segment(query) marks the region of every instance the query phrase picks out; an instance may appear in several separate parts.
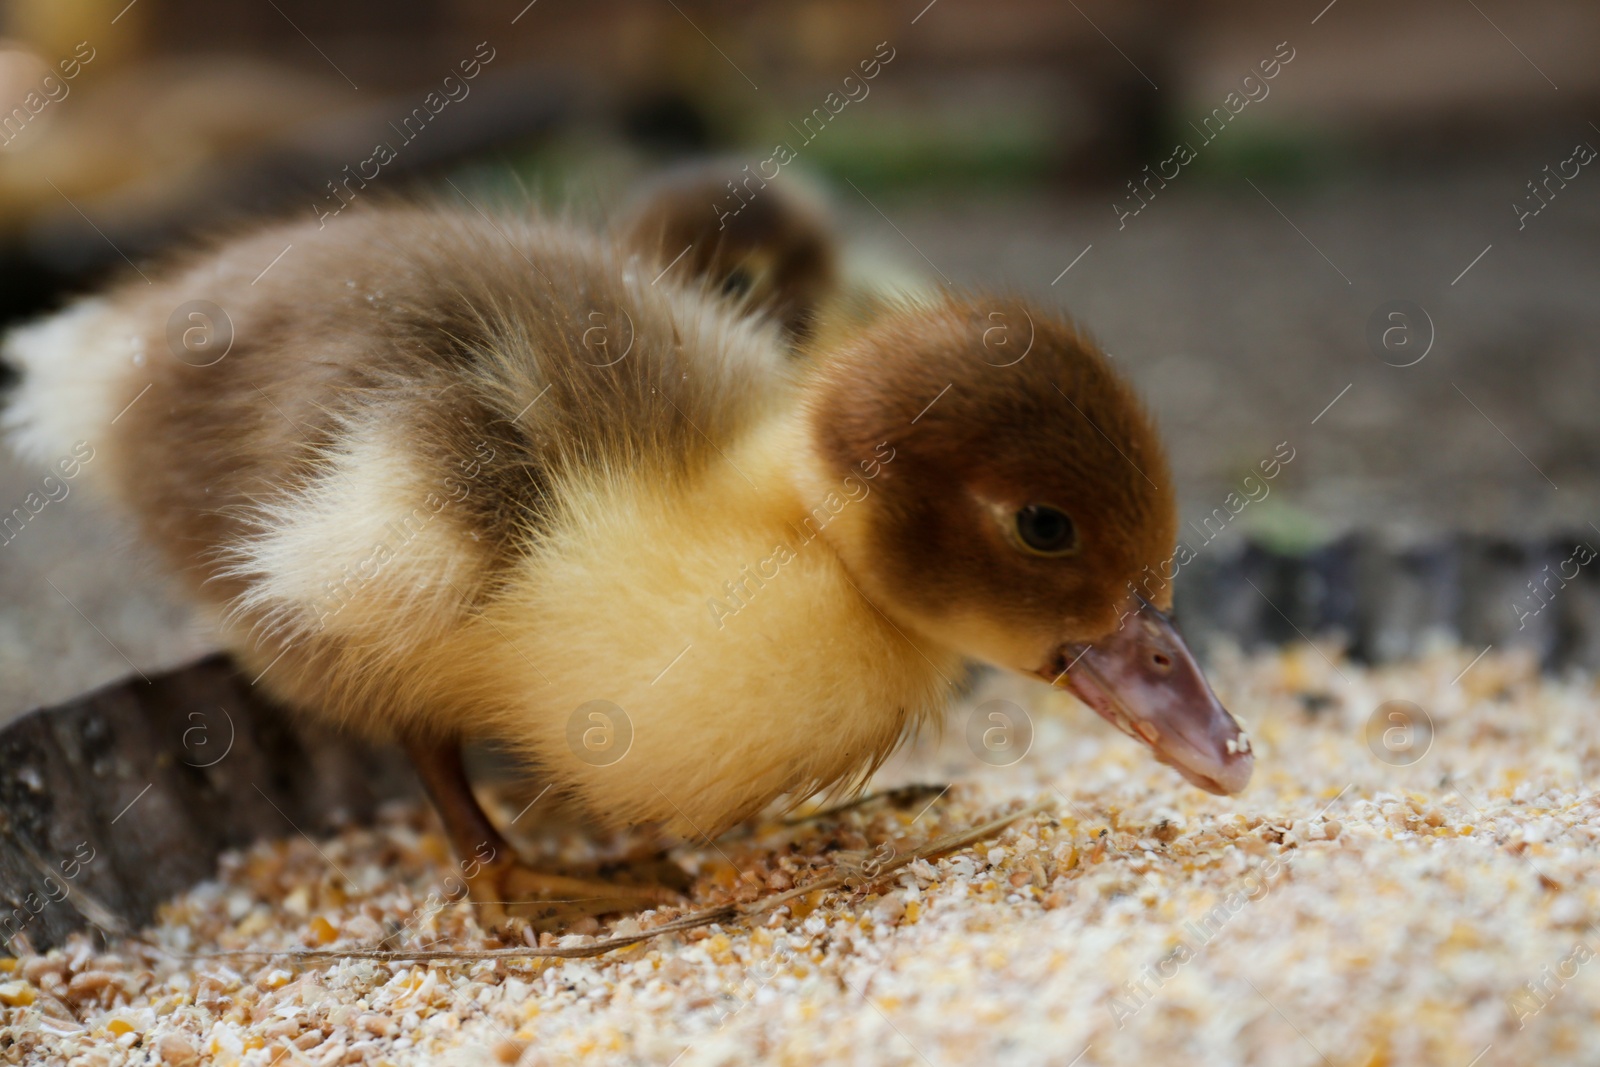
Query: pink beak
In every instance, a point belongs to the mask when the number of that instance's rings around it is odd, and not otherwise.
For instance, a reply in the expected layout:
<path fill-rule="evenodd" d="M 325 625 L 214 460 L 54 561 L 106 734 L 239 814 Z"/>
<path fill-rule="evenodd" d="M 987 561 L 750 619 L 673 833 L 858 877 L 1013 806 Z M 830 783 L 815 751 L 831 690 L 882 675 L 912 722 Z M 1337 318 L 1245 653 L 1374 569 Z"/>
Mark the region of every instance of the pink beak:
<path fill-rule="evenodd" d="M 1237 794 L 1247 786 L 1254 766 L 1249 737 L 1217 699 L 1179 633 L 1167 617 L 1143 599 L 1139 612 L 1125 616 L 1119 630 L 1090 644 L 1068 645 L 1064 650 L 1070 666 L 1060 677 L 1045 679 L 1064 686 L 1113 725 L 1152 748 L 1158 760 L 1174 767 L 1191 783 L 1216 795 Z"/>

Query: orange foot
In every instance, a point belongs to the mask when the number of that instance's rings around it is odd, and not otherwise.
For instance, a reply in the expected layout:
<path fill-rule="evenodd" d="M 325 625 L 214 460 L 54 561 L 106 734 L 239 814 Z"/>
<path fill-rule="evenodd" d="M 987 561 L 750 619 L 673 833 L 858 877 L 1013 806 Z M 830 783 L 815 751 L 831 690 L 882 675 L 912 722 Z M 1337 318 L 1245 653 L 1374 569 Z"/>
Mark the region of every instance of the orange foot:
<path fill-rule="evenodd" d="M 683 902 L 680 893 L 659 884 L 640 884 L 575 877 L 537 870 L 516 860 L 483 866 L 468 882 L 469 896 L 475 903 L 481 923 L 503 933 L 525 923 L 536 931 L 556 930 L 581 918 L 637 911 L 652 907 Z"/>

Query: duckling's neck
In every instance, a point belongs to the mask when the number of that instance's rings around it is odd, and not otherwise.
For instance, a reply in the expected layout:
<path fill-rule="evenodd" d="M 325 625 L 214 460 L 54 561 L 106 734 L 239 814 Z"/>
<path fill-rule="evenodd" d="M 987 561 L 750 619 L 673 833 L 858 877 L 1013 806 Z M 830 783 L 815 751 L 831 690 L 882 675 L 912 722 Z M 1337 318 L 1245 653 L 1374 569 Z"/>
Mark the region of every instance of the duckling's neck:
<path fill-rule="evenodd" d="M 850 475 L 831 485 L 814 464 L 798 419 L 785 414 L 761 426 L 694 477 L 675 481 L 635 475 L 574 488 L 566 516 L 526 567 L 494 625 L 536 672 L 495 729 L 509 743 L 522 746 L 600 817 L 621 823 L 660 819 L 712 833 L 784 794 L 856 781 L 886 756 L 907 730 L 943 706 L 960 658 L 898 625 L 870 602 L 834 547 L 833 528 L 866 499 L 892 448 L 862 457 Z M 631 733 L 629 754 L 615 765 L 601 765 L 573 741 L 599 722 L 577 711 L 584 706 L 610 714 L 619 707 Z"/>
<path fill-rule="evenodd" d="M 842 474 L 821 458 L 811 439 L 803 412 L 774 419 L 753 433 L 743 449 L 750 464 L 769 471 L 774 492 L 785 492 L 797 540 L 807 544 L 816 541 L 840 558 L 851 581 L 862 587 L 863 579 L 857 556 L 866 543 L 866 509 L 860 506 L 874 493 L 878 478 L 893 461 L 897 452 L 886 440 L 855 459 Z"/>

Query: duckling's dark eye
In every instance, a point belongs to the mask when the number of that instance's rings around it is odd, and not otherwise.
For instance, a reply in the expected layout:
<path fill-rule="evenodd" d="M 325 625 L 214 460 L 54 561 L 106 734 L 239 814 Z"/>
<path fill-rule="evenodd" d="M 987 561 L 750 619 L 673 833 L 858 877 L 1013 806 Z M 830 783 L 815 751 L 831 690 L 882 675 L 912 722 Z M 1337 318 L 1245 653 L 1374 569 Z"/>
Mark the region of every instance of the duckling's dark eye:
<path fill-rule="evenodd" d="M 748 293 L 752 287 L 754 279 L 748 271 L 742 268 L 736 268 L 726 276 L 723 285 L 723 294 L 731 296 L 742 296 Z"/>
<path fill-rule="evenodd" d="M 1016 533 L 1023 546 L 1032 553 L 1048 556 L 1060 556 L 1070 554 L 1078 548 L 1077 532 L 1072 519 L 1062 511 L 1049 505 L 1029 505 L 1016 512 Z"/>

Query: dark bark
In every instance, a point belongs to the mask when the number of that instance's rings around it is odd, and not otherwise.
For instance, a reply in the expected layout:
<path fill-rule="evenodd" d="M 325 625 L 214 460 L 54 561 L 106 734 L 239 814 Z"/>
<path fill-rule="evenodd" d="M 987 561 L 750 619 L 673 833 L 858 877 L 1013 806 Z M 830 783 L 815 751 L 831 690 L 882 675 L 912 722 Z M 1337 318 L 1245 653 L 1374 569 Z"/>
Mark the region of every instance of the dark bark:
<path fill-rule="evenodd" d="M 1591 531 L 1566 537 L 1521 540 L 1470 536 L 1400 548 L 1366 535 L 1349 536 L 1309 551 L 1293 552 L 1236 540 L 1202 546 L 1174 580 L 1176 618 L 1202 658 L 1220 637 L 1248 649 L 1275 646 L 1310 637 L 1338 636 L 1357 661 L 1382 664 L 1420 653 L 1430 633 L 1441 633 L 1472 649 L 1530 649 L 1547 671 L 1600 668 L 1600 561 L 1577 549 L 1600 550 L 1600 538 Z"/>
<path fill-rule="evenodd" d="M 84 925 L 135 928 L 151 920 L 157 904 L 214 873 L 219 852 L 264 837 L 325 833 L 347 822 L 369 820 L 380 800 L 415 792 L 414 780 L 398 750 L 366 745 L 290 715 L 270 703 L 220 655 L 146 680 L 130 679 L 60 706 L 31 712 L 0 731 L 0 938 L 13 952 L 50 947 Z"/>

